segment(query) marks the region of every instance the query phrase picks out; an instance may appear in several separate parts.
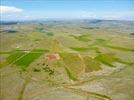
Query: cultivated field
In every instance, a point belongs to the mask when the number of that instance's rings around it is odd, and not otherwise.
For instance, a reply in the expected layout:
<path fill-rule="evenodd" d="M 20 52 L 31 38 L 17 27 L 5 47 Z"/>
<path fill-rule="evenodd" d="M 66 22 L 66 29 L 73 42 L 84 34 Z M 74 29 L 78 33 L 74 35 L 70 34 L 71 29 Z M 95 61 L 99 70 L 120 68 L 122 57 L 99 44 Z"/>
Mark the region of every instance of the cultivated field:
<path fill-rule="evenodd" d="M 0 94 L 1 100 L 133 100 L 134 96 L 134 33 L 134 22 L 130 21 L 98 20 L 73 20 L 69 21 L 59 20 L 51 20 L 49 21 L 21 22 L 13 23 L 14 24 L 3 23 L 0 28 L 1 33 L 0 34 L 0 71 L 1 75 L 0 82 L 1 93 Z"/>

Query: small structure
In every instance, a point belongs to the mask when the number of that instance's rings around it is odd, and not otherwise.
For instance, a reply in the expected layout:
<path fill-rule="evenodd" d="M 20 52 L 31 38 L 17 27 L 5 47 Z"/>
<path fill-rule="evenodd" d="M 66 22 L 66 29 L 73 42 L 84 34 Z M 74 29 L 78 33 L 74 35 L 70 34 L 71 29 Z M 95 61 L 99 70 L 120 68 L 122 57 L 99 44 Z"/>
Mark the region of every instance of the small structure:
<path fill-rule="evenodd" d="M 61 59 L 60 58 L 59 54 L 48 54 L 46 57 L 48 61 L 53 61 Z"/>

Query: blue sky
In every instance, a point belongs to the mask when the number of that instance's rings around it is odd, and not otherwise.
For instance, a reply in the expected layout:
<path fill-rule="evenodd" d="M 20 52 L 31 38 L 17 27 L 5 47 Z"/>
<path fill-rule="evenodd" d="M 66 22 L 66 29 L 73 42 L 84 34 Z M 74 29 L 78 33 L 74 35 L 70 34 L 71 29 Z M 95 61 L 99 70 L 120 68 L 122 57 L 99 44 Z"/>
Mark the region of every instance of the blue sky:
<path fill-rule="evenodd" d="M 79 18 L 84 19 L 82 18 L 97 19 L 103 19 L 128 20 L 134 20 L 134 0 L 2 0 L 1 3 L 1 19 L 4 20 L 31 20 L 40 19 L 53 18 L 57 18 L 70 19 Z"/>

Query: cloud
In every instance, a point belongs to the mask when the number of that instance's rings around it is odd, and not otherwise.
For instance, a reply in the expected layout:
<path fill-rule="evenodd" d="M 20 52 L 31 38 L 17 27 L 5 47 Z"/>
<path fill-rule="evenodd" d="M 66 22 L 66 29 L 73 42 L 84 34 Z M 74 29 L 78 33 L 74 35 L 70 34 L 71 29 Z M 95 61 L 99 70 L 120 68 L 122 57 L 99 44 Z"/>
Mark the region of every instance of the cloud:
<path fill-rule="evenodd" d="M 24 9 L 17 8 L 13 6 L 0 6 L 0 14 L 8 14 L 13 13 L 22 12 L 23 10 Z"/>

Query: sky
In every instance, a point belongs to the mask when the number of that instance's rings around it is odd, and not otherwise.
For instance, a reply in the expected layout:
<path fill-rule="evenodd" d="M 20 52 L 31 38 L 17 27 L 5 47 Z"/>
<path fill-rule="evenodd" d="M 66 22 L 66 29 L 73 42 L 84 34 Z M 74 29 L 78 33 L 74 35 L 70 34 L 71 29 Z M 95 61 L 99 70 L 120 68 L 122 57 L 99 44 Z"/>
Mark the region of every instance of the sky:
<path fill-rule="evenodd" d="M 63 19 L 100 19 L 119 20 L 134 20 L 134 0 L 1 0 L 0 7 L 0 14 L 1 20 L 33 20 L 44 19 L 42 20 L 49 19 L 56 19 L 54 18 Z"/>

